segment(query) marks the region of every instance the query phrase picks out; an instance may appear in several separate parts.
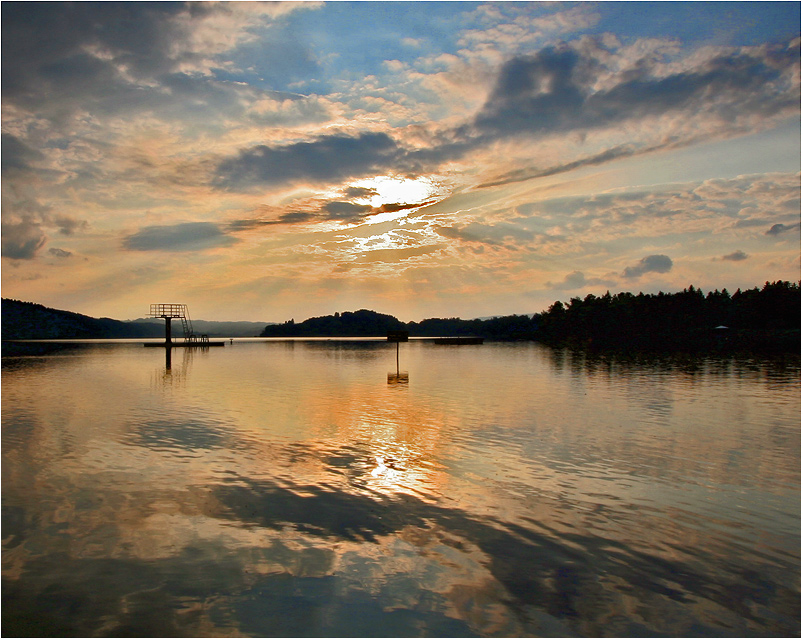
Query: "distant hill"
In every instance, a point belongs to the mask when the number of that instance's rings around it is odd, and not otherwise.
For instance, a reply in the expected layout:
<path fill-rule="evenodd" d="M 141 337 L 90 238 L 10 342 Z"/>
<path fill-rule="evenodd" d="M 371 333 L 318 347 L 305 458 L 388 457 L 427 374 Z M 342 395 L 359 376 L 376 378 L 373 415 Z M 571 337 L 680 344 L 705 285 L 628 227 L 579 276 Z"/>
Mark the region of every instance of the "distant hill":
<path fill-rule="evenodd" d="M 300 323 L 290 320 L 284 323 L 265 327 L 260 336 L 265 337 L 384 337 L 390 331 L 407 331 L 413 337 L 467 336 L 479 336 L 491 339 L 531 339 L 535 337 L 535 325 L 530 315 L 519 315 L 495 317 L 488 319 L 463 320 L 459 318 L 434 318 L 416 322 L 404 323 L 392 316 L 363 309 L 353 312 L 345 312 L 332 315 L 311 318 Z"/>
<path fill-rule="evenodd" d="M 128 321 L 123 321 L 106 318 L 95 318 L 72 312 L 54 309 L 35 303 L 2 298 L 2 340 L 101 338 L 151 338 L 164 336 L 164 319 L 144 318 Z M 204 334 L 214 337 L 256 337 L 265 327 L 265 322 L 226 322 L 195 320 L 192 322 L 194 332 L 199 335 Z"/>
<path fill-rule="evenodd" d="M 158 337 L 164 335 L 164 328 L 151 323 L 141 322 L 124 322 L 107 318 L 95 318 L 72 312 L 49 308 L 39 304 L 3 298 L 0 307 L 0 319 L 3 340 L 24 339 L 114 338 L 135 338 Z"/>
<path fill-rule="evenodd" d="M 193 331 L 198 335 L 205 334 L 211 337 L 257 337 L 266 326 L 266 322 L 232 321 L 216 321 L 192 320 Z M 152 318 L 142 318 L 129 322 L 156 324 L 162 327 L 162 335 L 164 332 L 164 320 Z"/>
<path fill-rule="evenodd" d="M 333 315 L 310 318 L 298 324 L 291 320 L 281 324 L 269 325 L 260 333 L 260 337 L 368 337 L 385 336 L 388 331 L 406 330 L 406 325 L 392 316 L 368 310 L 363 309 L 353 312 L 337 313 Z"/>

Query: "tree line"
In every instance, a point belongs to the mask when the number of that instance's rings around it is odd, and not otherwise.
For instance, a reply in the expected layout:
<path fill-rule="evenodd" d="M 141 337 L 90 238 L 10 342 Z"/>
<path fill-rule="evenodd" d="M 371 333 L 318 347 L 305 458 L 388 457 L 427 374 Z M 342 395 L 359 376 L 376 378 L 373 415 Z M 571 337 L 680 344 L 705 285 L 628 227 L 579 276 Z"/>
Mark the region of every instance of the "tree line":
<path fill-rule="evenodd" d="M 725 289 L 704 293 L 693 285 L 675 294 L 633 294 L 628 292 L 572 298 L 568 304 L 557 301 L 546 311 L 536 316 L 538 340 L 554 344 L 571 344 L 607 347 L 632 347 L 644 349 L 662 349 L 666 348 L 692 350 L 727 347 L 749 349 L 800 350 L 801 301 L 800 282 L 777 281 L 766 282 L 761 290 L 757 287 L 731 294 Z"/>
<path fill-rule="evenodd" d="M 435 318 L 405 323 L 392 316 L 363 309 L 358 311 L 311 318 L 300 323 L 290 320 L 282 324 L 268 325 L 262 333 L 262 337 L 349 337 L 382 336 L 391 331 L 408 331 L 412 337 L 477 336 L 492 340 L 536 340 L 547 344 L 607 348 L 702 350 L 709 349 L 743 349 L 800 350 L 800 282 L 777 281 L 731 294 L 725 289 L 705 293 L 692 285 L 680 292 L 651 294 L 625 292 L 572 298 L 568 303 L 556 301 L 544 312 L 531 315 L 511 315 L 485 319 Z"/>

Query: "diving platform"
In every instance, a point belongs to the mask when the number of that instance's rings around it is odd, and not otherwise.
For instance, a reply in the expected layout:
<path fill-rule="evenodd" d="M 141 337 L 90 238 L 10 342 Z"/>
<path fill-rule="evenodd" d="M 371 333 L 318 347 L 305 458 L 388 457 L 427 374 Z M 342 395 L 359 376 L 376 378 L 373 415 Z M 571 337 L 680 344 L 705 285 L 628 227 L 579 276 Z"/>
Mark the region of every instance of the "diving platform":
<path fill-rule="evenodd" d="M 225 341 L 210 341 L 207 334 L 198 335 L 194 333 L 187 305 L 174 303 L 156 303 L 150 305 L 149 317 L 165 319 L 165 342 L 145 342 L 144 347 L 171 347 L 202 348 L 225 345 Z M 172 319 L 178 320 L 182 323 L 183 339 L 179 340 L 173 340 L 172 333 Z"/>

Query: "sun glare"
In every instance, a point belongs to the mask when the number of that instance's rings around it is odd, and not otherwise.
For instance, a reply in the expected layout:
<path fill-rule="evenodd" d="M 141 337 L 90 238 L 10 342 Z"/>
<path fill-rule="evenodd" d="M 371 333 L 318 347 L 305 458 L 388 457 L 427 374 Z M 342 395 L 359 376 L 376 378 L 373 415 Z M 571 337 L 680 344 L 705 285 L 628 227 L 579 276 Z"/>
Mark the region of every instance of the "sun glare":
<path fill-rule="evenodd" d="M 434 187 L 428 179 L 424 178 L 413 179 L 384 176 L 354 182 L 352 186 L 368 189 L 376 193 L 359 199 L 375 207 L 385 204 L 415 204 L 423 201 L 434 192 Z"/>

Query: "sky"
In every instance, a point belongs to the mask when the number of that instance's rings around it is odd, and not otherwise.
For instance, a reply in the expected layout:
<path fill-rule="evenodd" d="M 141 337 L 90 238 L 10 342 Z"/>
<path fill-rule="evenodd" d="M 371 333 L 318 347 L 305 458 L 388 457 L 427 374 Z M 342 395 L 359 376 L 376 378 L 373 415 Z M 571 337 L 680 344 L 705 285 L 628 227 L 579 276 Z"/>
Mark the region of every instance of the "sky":
<path fill-rule="evenodd" d="M 558 300 L 610 293 L 751 288 L 767 281 L 801 279 L 800 2 L 577 3 L 501 2 L 54 3 L 4 1 L 2 13 L 2 296 L 99 317 L 130 319 L 146 316 L 151 303 L 187 303 L 193 319 L 280 322 L 366 308 L 414 322 L 433 317 L 468 318 L 541 312 Z"/>

